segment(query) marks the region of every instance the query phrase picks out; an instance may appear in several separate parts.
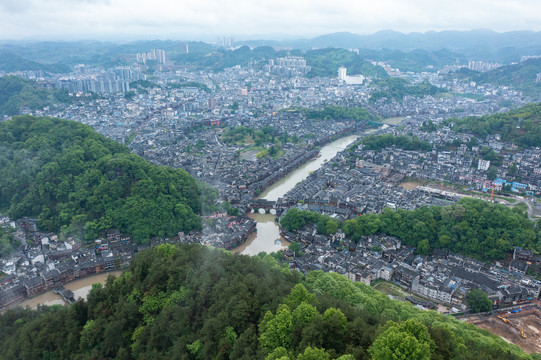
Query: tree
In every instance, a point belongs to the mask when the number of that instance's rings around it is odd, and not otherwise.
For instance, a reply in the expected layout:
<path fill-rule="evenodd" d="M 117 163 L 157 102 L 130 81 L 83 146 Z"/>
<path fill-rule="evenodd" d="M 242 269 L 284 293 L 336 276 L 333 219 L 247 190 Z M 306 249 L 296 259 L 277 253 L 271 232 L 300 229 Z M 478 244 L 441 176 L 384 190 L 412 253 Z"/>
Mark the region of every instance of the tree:
<path fill-rule="evenodd" d="M 294 309 L 302 303 L 306 303 L 312 305 L 317 305 L 317 300 L 316 296 L 308 291 L 304 285 L 300 284 L 296 284 L 290 292 L 290 293 L 284 301 L 284 303 L 292 309 Z"/>
<path fill-rule="evenodd" d="M 475 313 L 480 312 L 486 312 L 492 310 L 492 303 L 488 297 L 487 293 L 481 290 L 475 289 L 471 289 L 466 298 L 466 304 L 470 307 L 471 311 Z"/>
<path fill-rule="evenodd" d="M 290 231 L 299 229 L 303 227 L 306 223 L 303 216 L 301 211 L 296 208 L 290 208 L 287 212 L 280 220 L 280 224 L 286 229 Z"/>
<path fill-rule="evenodd" d="M 424 239 L 418 242 L 417 251 L 419 254 L 428 255 L 430 251 L 430 247 L 428 239 Z"/>
<path fill-rule="evenodd" d="M 330 355 L 323 349 L 317 348 L 307 347 L 304 352 L 297 357 L 297 360 L 328 360 L 330 359 Z"/>
<path fill-rule="evenodd" d="M 291 243 L 288 248 L 295 253 L 295 254 L 297 257 L 301 250 L 301 248 L 300 243 L 295 241 Z"/>
<path fill-rule="evenodd" d="M 329 234 L 335 234 L 338 229 L 338 223 L 335 221 L 331 219 L 329 219 L 326 224 L 326 233 Z"/>
<path fill-rule="evenodd" d="M 277 347 L 276 349 L 265 358 L 265 360 L 290 360 L 290 358 L 288 355 L 287 350 L 283 347 Z"/>
<path fill-rule="evenodd" d="M 388 329 L 378 336 L 369 349 L 370 354 L 374 360 L 386 360 L 390 359 L 403 360 L 415 359 L 418 360 L 429 360 L 435 346 L 426 327 L 416 320 L 411 319 L 399 324 L 392 322 L 387 323 L 390 325 Z"/>
<path fill-rule="evenodd" d="M 487 172 L 487 178 L 490 180 L 494 180 L 497 176 L 497 167 L 493 166 L 490 166 Z"/>
<path fill-rule="evenodd" d="M 278 347 L 288 348 L 291 342 L 292 328 L 292 316 L 290 308 L 286 305 L 281 305 L 274 316 L 269 310 L 265 315 L 262 322 L 259 326 L 260 334 L 259 340 L 262 347 L 268 351 L 271 351 Z"/>

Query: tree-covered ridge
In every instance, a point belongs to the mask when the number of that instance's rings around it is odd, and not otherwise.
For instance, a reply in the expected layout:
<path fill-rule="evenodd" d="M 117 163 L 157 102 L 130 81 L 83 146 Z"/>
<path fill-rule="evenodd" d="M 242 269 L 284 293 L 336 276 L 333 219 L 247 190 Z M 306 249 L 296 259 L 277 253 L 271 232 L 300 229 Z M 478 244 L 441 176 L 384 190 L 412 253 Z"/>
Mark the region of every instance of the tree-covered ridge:
<path fill-rule="evenodd" d="M 29 60 L 23 57 L 13 53 L 4 51 L 0 51 L 0 69 L 6 72 L 25 71 L 29 70 L 34 71 L 41 71 L 53 73 L 66 73 L 70 71 L 69 67 L 63 64 L 44 64 Z"/>
<path fill-rule="evenodd" d="M 173 60 L 178 64 L 186 64 L 202 68 L 209 68 L 217 71 L 221 71 L 227 68 L 238 65 L 245 66 L 254 61 L 263 61 L 282 56 L 287 56 L 286 52 L 276 52 L 272 47 L 266 46 L 257 47 L 252 49 L 246 45 L 234 50 L 218 49 L 208 48 L 198 52 L 192 52 L 190 44 L 190 54 L 181 54 L 173 56 Z"/>
<path fill-rule="evenodd" d="M 67 91 L 59 90 L 52 90 L 39 87 L 34 81 L 28 80 L 13 76 L 0 77 L 0 115 L 16 115 L 20 113 L 20 108 L 25 107 L 31 109 L 41 109 L 46 106 L 52 106 L 55 104 L 68 104 L 72 101 Z"/>
<path fill-rule="evenodd" d="M 79 234 L 84 230 L 86 239 L 92 239 L 105 230 L 111 228 L 118 228 L 123 232 L 130 234 L 139 242 L 144 242 L 155 236 L 173 236 L 178 232 L 201 228 L 200 214 L 204 197 L 210 196 L 212 202 L 213 192 L 205 189 L 183 170 L 157 166 L 130 152 L 128 148 L 102 136 L 89 127 L 73 121 L 27 116 L 19 116 L 0 124 L 0 209 L 6 209 L 9 216 L 16 219 L 25 216 L 38 217 L 38 226 L 47 231 L 66 231 L 73 234 Z"/>
<path fill-rule="evenodd" d="M 465 80 L 473 81 L 479 84 L 490 84 L 507 86 L 511 86 L 516 89 L 523 91 L 525 95 L 529 95 L 538 99 L 541 95 L 541 83 L 536 81 L 536 75 L 541 72 L 541 59 L 531 59 L 526 61 L 515 64 L 503 66 L 497 68 L 486 72 L 478 72 L 469 70 L 464 68 L 450 75 L 450 76 Z"/>
<path fill-rule="evenodd" d="M 304 55 L 308 66 L 311 66 L 311 71 L 306 75 L 309 77 L 321 76 L 332 77 L 336 77 L 339 66 L 345 66 L 349 75 L 363 75 L 381 79 L 385 79 L 389 77 L 385 70 L 380 66 L 376 66 L 366 61 L 360 56 L 344 49 L 330 48 L 325 49 L 309 50 Z"/>
<path fill-rule="evenodd" d="M 365 121 L 379 121 L 380 117 L 376 115 L 371 113 L 367 110 L 362 107 L 354 107 L 332 106 L 326 106 L 322 109 L 298 109 L 304 113 L 307 119 L 321 120 L 324 119 L 344 120 Z"/>
<path fill-rule="evenodd" d="M 300 56 L 305 58 L 308 66 L 311 66 L 311 70 L 307 75 L 308 77 L 323 76 L 336 77 L 339 66 L 344 66 L 348 68 L 348 74 L 359 74 L 384 79 L 389 77 L 382 67 L 373 65 L 365 60 L 360 56 L 344 49 L 329 48 L 325 49 L 311 50 L 303 52 L 299 50 L 283 51 L 275 51 L 271 46 L 261 46 L 251 49 L 247 46 L 243 46 L 234 50 L 221 49 L 217 50 L 212 49 L 206 52 L 193 53 L 176 55 L 172 59 L 179 64 L 187 64 L 203 68 L 209 68 L 217 71 L 221 71 L 226 68 L 238 65 L 245 66 L 253 62 L 258 62 L 264 65 L 268 60 L 281 57 L 294 56 Z"/>
<path fill-rule="evenodd" d="M 407 80 L 399 78 L 390 78 L 376 81 L 376 84 L 384 89 L 372 93 L 369 102 L 375 102 L 381 99 L 387 99 L 387 101 L 394 100 L 401 102 L 406 95 L 418 97 L 429 95 L 433 96 L 439 93 L 447 92 L 445 90 L 435 86 L 426 81 L 416 85 L 410 85 Z"/>
<path fill-rule="evenodd" d="M 388 359 L 388 353 L 400 359 L 539 359 L 537 355 L 527 355 L 517 347 L 486 331 L 448 317 L 416 309 L 409 304 L 394 301 L 364 284 L 355 283 L 336 273 L 312 272 L 305 276 L 278 265 L 270 255 L 253 258 L 197 245 L 163 245 L 140 253 L 121 277 L 108 279 L 106 286 L 94 286 L 86 302 L 80 301 L 68 307 L 41 307 L 37 311 L 17 309 L 8 311 L 0 317 L 0 345 L 3 357 L 11 359 L 60 358 L 87 359 L 244 359 L 248 360 L 267 359 L 299 360 L 316 359 Z"/>
<path fill-rule="evenodd" d="M 488 135 L 500 134 L 504 141 L 511 142 L 523 147 L 534 147 L 541 146 L 541 103 L 533 103 L 508 112 L 478 117 L 467 117 L 459 119 L 454 118 L 446 120 L 443 125 L 453 123 L 453 130 L 459 132 L 472 133 L 481 138 L 485 138 Z"/>
<path fill-rule="evenodd" d="M 395 146 L 402 149 L 407 150 L 413 150 L 432 151 L 432 144 L 425 141 L 421 141 L 417 136 L 410 137 L 405 135 L 396 136 L 391 134 L 384 134 L 382 135 L 370 135 L 363 138 L 361 142 L 366 149 L 371 150 L 380 150 L 388 147 Z"/>
<path fill-rule="evenodd" d="M 535 230 L 535 223 L 529 220 L 526 213 L 516 207 L 512 209 L 502 205 L 493 204 L 480 200 L 468 198 L 463 198 L 456 204 L 445 207 L 423 207 L 412 211 L 400 209 L 394 210 L 387 208 L 380 214 L 364 214 L 355 219 L 345 221 L 341 225 L 346 235 L 356 242 L 364 235 L 369 235 L 380 233 L 398 237 L 407 244 L 417 248 L 418 253 L 429 254 L 435 248 L 444 249 L 486 260 L 502 259 L 517 246 L 541 252 L 541 233 L 539 229 Z M 281 219 L 282 226 L 289 230 L 296 230 L 303 227 L 311 217 L 306 212 L 290 209 Z"/>

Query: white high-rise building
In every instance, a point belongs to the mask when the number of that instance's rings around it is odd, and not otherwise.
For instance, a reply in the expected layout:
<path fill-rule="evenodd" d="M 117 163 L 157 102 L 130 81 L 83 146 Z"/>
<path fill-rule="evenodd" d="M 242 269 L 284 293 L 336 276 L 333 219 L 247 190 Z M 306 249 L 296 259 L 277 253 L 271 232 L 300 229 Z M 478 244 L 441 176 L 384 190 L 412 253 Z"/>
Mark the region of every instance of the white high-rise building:
<path fill-rule="evenodd" d="M 343 67 L 345 66 L 340 66 L 338 69 L 338 79 L 344 81 L 346 80 L 347 76 L 347 68 Z"/>
<path fill-rule="evenodd" d="M 158 49 L 154 52 L 156 52 L 156 60 L 157 60 L 159 64 L 165 64 L 166 60 L 165 53 L 165 51 L 160 49 Z"/>

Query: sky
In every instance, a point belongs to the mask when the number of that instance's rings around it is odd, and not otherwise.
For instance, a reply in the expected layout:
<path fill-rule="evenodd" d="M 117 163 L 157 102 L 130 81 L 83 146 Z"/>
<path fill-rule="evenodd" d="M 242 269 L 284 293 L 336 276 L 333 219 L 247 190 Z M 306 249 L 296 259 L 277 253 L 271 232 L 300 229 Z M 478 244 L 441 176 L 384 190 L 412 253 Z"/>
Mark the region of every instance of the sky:
<path fill-rule="evenodd" d="M 0 0 L 0 40 L 67 40 L 84 39 L 125 40 L 148 39 L 199 40 L 216 39 L 216 36 L 234 36 L 238 39 L 274 38 L 278 39 L 308 37 L 336 32 L 347 31 L 358 34 L 368 34 L 389 29 L 406 33 L 431 31 L 489 29 L 501 32 L 519 30 L 541 31 L 541 0 L 299 0 L 90 0 Z"/>

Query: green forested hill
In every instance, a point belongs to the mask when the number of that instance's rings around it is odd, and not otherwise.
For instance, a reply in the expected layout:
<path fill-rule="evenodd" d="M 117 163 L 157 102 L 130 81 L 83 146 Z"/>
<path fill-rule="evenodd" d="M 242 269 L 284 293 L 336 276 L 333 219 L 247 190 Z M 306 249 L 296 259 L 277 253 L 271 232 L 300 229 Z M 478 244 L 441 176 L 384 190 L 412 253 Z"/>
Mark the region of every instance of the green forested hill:
<path fill-rule="evenodd" d="M 481 200 L 463 197 L 458 203 L 444 207 L 432 206 L 410 210 L 385 208 L 380 214 L 364 214 L 355 219 L 347 220 L 341 226 L 348 237 L 357 242 L 364 235 L 371 235 L 379 233 L 397 237 L 410 246 L 415 247 L 418 253 L 429 255 L 434 249 L 448 249 L 454 252 L 478 258 L 487 261 L 502 259 L 511 254 L 514 248 L 518 246 L 537 252 L 541 251 L 541 233 L 534 222 L 529 220 L 527 214 L 518 207 L 512 209 L 500 204 L 494 204 Z M 325 228 L 319 222 L 329 220 L 320 218 L 309 211 L 301 211 L 292 207 L 280 220 L 281 225 L 289 231 L 295 231 L 310 223 L 319 224 L 318 230 Z"/>
<path fill-rule="evenodd" d="M 503 140 L 514 143 L 522 147 L 532 147 L 541 146 L 541 103 L 533 103 L 505 113 L 500 113 L 478 117 L 466 117 L 459 119 L 454 118 L 446 120 L 444 124 L 454 123 L 453 131 L 472 133 L 483 139 L 487 135 L 501 134 Z"/>
<path fill-rule="evenodd" d="M 186 171 L 153 165 L 135 154 L 131 154 L 128 148 L 102 136 L 90 127 L 73 121 L 27 116 L 19 116 L 0 124 L 0 209 L 14 219 L 24 216 L 38 217 L 39 225 L 45 231 L 63 231 L 69 233 L 84 233 L 87 239 L 93 239 L 101 232 L 109 228 L 118 228 L 123 232 L 131 234 L 138 242 L 148 241 L 151 236 L 173 236 L 179 231 L 188 231 L 202 227 L 198 215 L 202 207 L 202 187 Z M 212 198 L 213 192 L 204 187 L 204 195 Z"/>
<path fill-rule="evenodd" d="M 327 48 L 325 49 L 320 49 L 307 51 L 304 56 L 308 66 L 311 66 L 311 70 L 307 75 L 308 77 L 323 76 L 336 77 L 338 68 L 343 65 L 347 68 L 347 73 L 350 75 L 360 75 L 369 76 L 381 79 L 385 79 L 389 77 L 383 68 L 379 66 L 375 66 L 364 60 L 361 56 L 343 49 Z"/>
<path fill-rule="evenodd" d="M 53 73 L 65 73 L 69 72 L 69 67 L 65 65 L 61 64 L 44 64 L 33 61 L 12 53 L 0 50 L 0 70 L 3 70 L 7 72 L 22 71 L 30 70 L 37 71 L 41 71 Z"/>
<path fill-rule="evenodd" d="M 16 115 L 20 113 L 19 108 L 23 106 L 32 109 L 40 109 L 46 106 L 52 106 L 55 104 L 69 104 L 71 100 L 67 92 L 62 90 L 54 90 L 38 87 L 34 81 L 28 80 L 13 76 L 0 77 L 0 115 Z"/>
<path fill-rule="evenodd" d="M 523 91 L 525 95 L 531 96 L 537 99 L 541 98 L 541 82 L 536 82 L 536 75 L 541 72 L 541 59 L 532 59 L 516 64 L 503 66 L 486 72 L 482 72 L 472 71 L 464 68 L 450 75 L 459 79 L 475 81 L 479 84 L 489 84 L 511 86 L 519 90 Z"/>
<path fill-rule="evenodd" d="M 94 285 L 87 301 L 80 301 L 68 307 L 43 307 L 36 311 L 17 309 L 8 311 L 0 317 L 0 359 L 246 359 L 317 360 L 338 359 L 539 359 L 539 355 L 527 355 L 517 347 L 486 331 L 433 312 L 420 311 L 408 304 L 397 302 L 361 283 L 354 283 L 339 274 L 312 272 L 305 276 L 278 265 L 270 255 L 252 258 L 198 245 L 173 246 L 168 244 L 140 253 L 121 278 L 110 277 L 104 287 Z"/>

